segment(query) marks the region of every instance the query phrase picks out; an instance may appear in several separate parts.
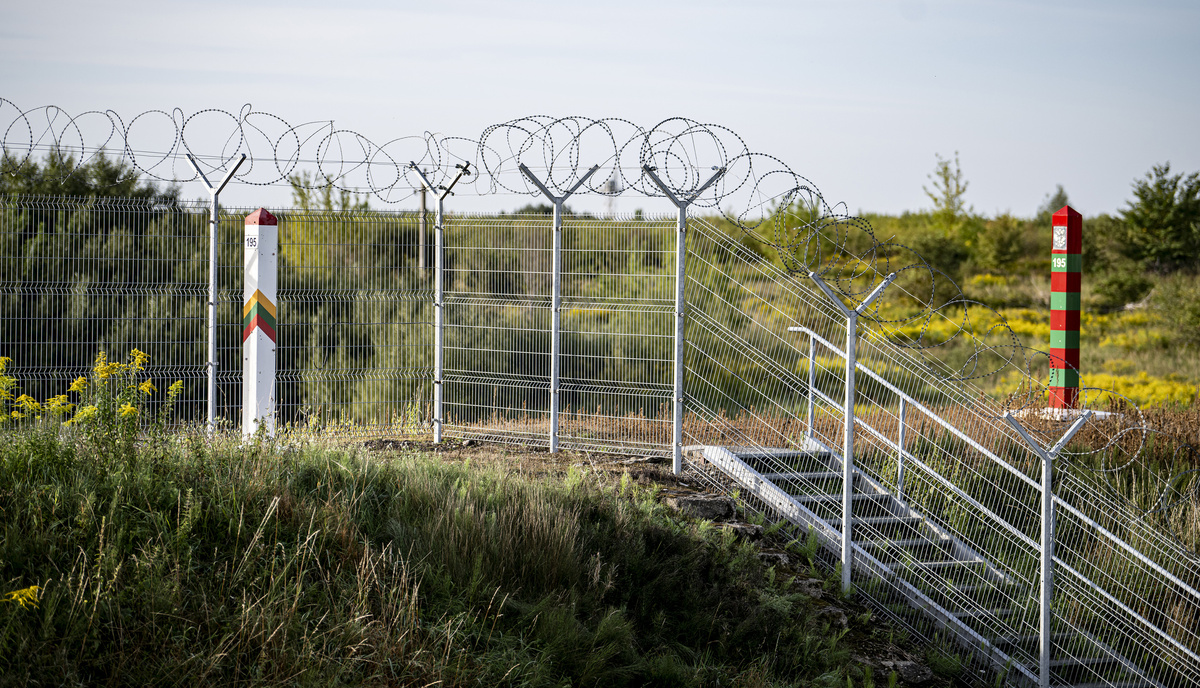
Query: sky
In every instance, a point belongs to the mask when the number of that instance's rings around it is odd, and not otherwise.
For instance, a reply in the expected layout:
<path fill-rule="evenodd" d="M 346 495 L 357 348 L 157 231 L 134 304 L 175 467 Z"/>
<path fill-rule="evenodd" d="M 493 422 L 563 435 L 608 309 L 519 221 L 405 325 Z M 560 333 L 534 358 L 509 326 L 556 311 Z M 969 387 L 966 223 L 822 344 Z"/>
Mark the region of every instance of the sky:
<path fill-rule="evenodd" d="M 531 114 L 619 117 L 647 126 L 675 115 L 725 126 L 738 133 L 752 150 L 774 156 L 814 183 L 829 202 L 844 202 L 852 212 L 898 213 L 932 206 L 923 191 L 938 156 L 957 156 L 969 185 L 965 199 L 978 213 L 1032 215 L 1059 183 L 1084 215 L 1118 212 L 1131 197 L 1131 184 L 1156 164 L 1169 161 L 1175 171 L 1200 171 L 1200 2 L 840 0 L 733 1 L 689 0 L 365 2 L 318 3 L 305 1 L 79 2 L 0 0 L 0 96 L 22 109 L 54 104 L 71 113 L 111 109 L 127 120 L 145 110 L 240 110 L 245 103 L 294 123 L 327 120 L 379 142 L 429 132 L 473 138 L 492 124 Z M 230 204 L 287 204 L 287 190 L 234 183 L 221 198 Z M 460 202 L 493 209 L 514 209 L 526 199 L 501 197 Z M 184 195 L 204 195 L 194 181 Z"/>

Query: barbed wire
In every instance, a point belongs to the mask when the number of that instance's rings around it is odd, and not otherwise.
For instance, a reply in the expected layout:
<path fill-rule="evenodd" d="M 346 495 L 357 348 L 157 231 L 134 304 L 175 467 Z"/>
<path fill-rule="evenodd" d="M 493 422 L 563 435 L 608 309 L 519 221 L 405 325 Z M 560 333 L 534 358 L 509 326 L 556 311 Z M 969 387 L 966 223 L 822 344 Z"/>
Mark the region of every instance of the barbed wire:
<path fill-rule="evenodd" d="M 455 166 L 468 163 L 481 172 L 466 182 L 476 195 L 506 193 L 536 196 L 540 192 L 518 172 L 521 164 L 546 176 L 543 181 L 550 190 L 565 194 L 593 164 L 602 168 L 574 193 L 609 195 L 631 191 L 650 197 L 664 196 L 644 172 L 650 166 L 677 196 L 693 196 L 715 168 L 724 170 L 720 180 L 691 201 L 698 208 L 718 208 L 724 202 L 744 209 L 738 215 L 747 218 L 796 186 L 812 186 L 775 157 L 751 152 L 742 139 L 728 128 L 675 117 L 646 128 L 619 118 L 530 116 L 486 127 L 476 139 L 430 133 L 378 141 L 325 120 L 293 124 L 279 116 L 245 105 L 237 112 L 209 108 L 188 114 L 179 109 L 144 111 L 127 120 L 114 110 L 90 110 L 75 115 L 53 104 L 25 110 L 0 97 L 0 124 L 6 123 L 0 144 L 18 167 L 31 163 L 38 152 L 47 152 L 73 164 L 60 168 L 63 181 L 100 155 L 112 155 L 129 167 L 129 174 L 164 183 L 189 183 L 199 179 L 186 157 L 191 154 L 208 172 L 227 172 L 243 154 L 247 157 L 234 177 L 240 183 L 253 185 L 306 184 L 297 174 L 307 164 L 316 169 L 307 186 L 366 194 L 387 205 L 405 202 L 422 183 L 409 164 L 414 162 L 436 186 L 445 184 L 457 172 Z M 765 175 L 755 168 L 759 163 L 772 165 Z M 780 181 L 772 191 L 767 182 Z M 462 183 L 455 192 L 468 191 Z"/>
<path fill-rule="evenodd" d="M 468 163 L 475 173 L 457 184 L 454 193 L 537 195 L 541 193 L 519 169 L 532 169 L 551 192 L 612 196 L 629 192 L 652 198 L 665 196 L 646 171 L 653 170 L 670 192 L 771 243 L 788 273 L 803 279 L 815 273 L 855 306 L 888 275 L 898 275 L 884 297 L 862 315 L 887 331 L 893 343 L 923 354 L 942 347 L 967 346 L 958 368 L 931 365 L 921 373 L 964 384 L 1014 371 L 1020 381 L 1002 405 L 1006 411 L 1041 411 L 1048 391 L 1037 373 L 1048 368 L 1053 353 L 1026 346 L 999 310 L 967 297 L 956 281 L 925 259 L 917 250 L 891 239 L 880 240 L 868 220 L 850 214 L 845 204 L 829 204 L 814 184 L 774 156 L 754 151 L 730 128 L 676 116 L 646 127 L 621 118 L 529 116 L 487 126 L 475 138 L 426 133 L 377 141 L 328 120 L 292 124 L 280 116 L 244 105 L 236 112 L 208 108 L 188 115 L 179 109 L 144 111 L 127 120 L 113 110 L 92 110 L 73 115 L 53 104 L 25 110 L 0 97 L 1 145 L 12 166 L 19 170 L 41 151 L 57 157 L 63 181 L 101 155 L 114 155 L 131 175 L 167 183 L 189 183 L 200 177 L 187 159 L 190 154 L 208 173 L 225 172 L 246 155 L 234 178 L 242 184 L 299 186 L 310 190 L 328 187 L 369 196 L 389 206 L 410 200 L 422 183 L 414 165 L 436 186 L 445 187 Z M 1152 432 L 1136 405 L 1115 391 L 1083 389 L 1081 408 L 1121 408 L 1120 422 L 1102 424 L 1107 434 L 1076 455 L 1101 455 L 1098 473 L 1112 473 L 1111 456 L 1118 454 L 1133 462 L 1143 451 Z M 1062 423 L 1052 422 L 1032 429 L 1050 443 Z M 950 336 L 928 336 L 937 321 L 950 323 Z M 584 179 L 594 165 L 600 170 Z"/>

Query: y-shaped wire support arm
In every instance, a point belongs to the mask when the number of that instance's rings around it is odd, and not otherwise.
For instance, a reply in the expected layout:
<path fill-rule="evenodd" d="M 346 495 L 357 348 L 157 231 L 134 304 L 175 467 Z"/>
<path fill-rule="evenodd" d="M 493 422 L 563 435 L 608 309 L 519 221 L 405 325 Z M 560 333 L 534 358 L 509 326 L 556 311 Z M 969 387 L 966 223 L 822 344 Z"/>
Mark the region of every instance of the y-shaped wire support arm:
<path fill-rule="evenodd" d="M 434 195 L 436 203 L 435 216 L 435 255 L 434 318 L 435 322 L 434 337 L 434 403 L 433 414 L 434 442 L 439 444 L 443 438 L 445 420 L 444 413 L 444 265 L 444 200 L 452 194 L 452 189 L 462 177 L 471 175 L 470 162 L 455 166 L 460 171 L 452 183 L 447 187 L 435 187 L 418 167 L 415 162 L 410 161 L 410 168 L 414 170 L 430 193 Z"/>
<path fill-rule="evenodd" d="M 726 168 L 714 168 L 714 174 L 696 190 L 685 197 L 678 197 L 657 175 L 654 168 L 644 164 L 643 171 L 672 203 L 678 208 L 676 247 L 675 317 L 673 372 L 673 434 L 672 445 L 674 474 L 678 475 L 682 473 L 684 394 L 684 350 L 686 321 L 685 280 L 687 208 L 726 172 Z"/>
<path fill-rule="evenodd" d="M 519 168 L 523 175 L 531 181 L 553 204 L 553 243 L 551 321 L 550 422 L 549 449 L 551 453 L 557 452 L 559 444 L 560 376 L 561 286 L 562 260 L 562 218 L 564 202 L 594 174 L 600 169 L 598 164 L 589 169 L 563 196 L 555 196 L 542 181 L 536 178 L 526 165 L 520 163 Z"/>
<path fill-rule="evenodd" d="M 215 431 L 216 381 L 215 376 L 218 363 L 216 357 L 216 344 L 215 313 L 217 297 L 217 254 L 219 198 L 220 193 L 231 180 L 247 157 L 244 152 L 216 187 L 211 183 L 192 155 L 188 153 L 186 157 L 203 182 L 210 195 L 209 280 L 208 317 L 207 325 L 208 329 L 207 394 L 207 415 L 206 426 L 210 435 Z"/>

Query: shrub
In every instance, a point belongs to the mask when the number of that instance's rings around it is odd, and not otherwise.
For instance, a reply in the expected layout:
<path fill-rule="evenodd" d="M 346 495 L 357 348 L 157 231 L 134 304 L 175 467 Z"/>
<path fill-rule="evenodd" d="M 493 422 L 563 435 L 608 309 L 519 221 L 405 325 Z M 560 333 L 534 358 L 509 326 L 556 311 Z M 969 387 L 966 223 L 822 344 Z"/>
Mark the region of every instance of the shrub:
<path fill-rule="evenodd" d="M 1200 345 L 1200 285 L 1195 276 L 1180 273 L 1170 276 L 1162 281 L 1151 298 L 1153 306 L 1163 314 L 1176 341 L 1185 345 L 1196 346 Z"/>
<path fill-rule="evenodd" d="M 1101 276 L 1093 290 L 1095 305 L 1104 310 L 1114 310 L 1139 301 L 1148 294 L 1153 286 L 1153 282 L 1149 279 L 1139 270 L 1127 268 L 1110 271 Z"/>
<path fill-rule="evenodd" d="M 948 235 L 933 227 L 929 227 L 923 230 L 914 231 L 908 240 L 908 246 L 932 268 L 936 269 L 957 280 L 961 273 L 963 264 L 970 255 L 966 243 L 955 234 Z M 952 290 L 943 286 L 942 291 L 948 295 Z"/>
<path fill-rule="evenodd" d="M 1169 163 L 1154 166 L 1144 177 L 1134 182 L 1134 199 L 1122 213 L 1127 229 L 1123 241 L 1125 252 L 1132 259 L 1146 262 L 1160 270 L 1172 270 L 1184 265 L 1193 264 L 1200 249 L 1200 173 L 1171 175 Z"/>
<path fill-rule="evenodd" d="M 983 268 L 1008 269 L 1021 257 L 1024 251 L 1024 228 L 1020 222 L 1010 214 L 1005 213 L 998 216 L 993 220 L 986 222 L 984 230 L 978 236 L 975 245 L 975 255 L 978 266 Z"/>

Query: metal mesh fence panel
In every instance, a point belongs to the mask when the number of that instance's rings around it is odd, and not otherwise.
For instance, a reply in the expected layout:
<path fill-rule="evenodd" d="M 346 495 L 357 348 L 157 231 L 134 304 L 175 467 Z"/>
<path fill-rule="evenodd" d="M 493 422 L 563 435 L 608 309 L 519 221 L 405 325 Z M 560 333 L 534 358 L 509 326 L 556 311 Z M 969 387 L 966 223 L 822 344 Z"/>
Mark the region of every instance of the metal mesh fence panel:
<path fill-rule="evenodd" d="M 432 415 L 432 222 L 421 245 L 417 213 L 365 211 L 278 211 L 279 247 L 277 383 L 277 410 L 280 427 L 347 435 L 406 434 L 428 432 Z M 222 274 L 230 276 L 222 301 L 231 306 L 222 322 L 234 323 L 239 337 L 223 339 L 240 352 L 241 316 L 241 245 L 229 243 L 231 263 L 223 263 Z"/>
<path fill-rule="evenodd" d="M 552 258 L 550 218 L 544 216 L 533 215 L 498 218 L 450 216 L 445 223 L 446 306 L 445 325 L 445 412 L 447 433 L 509 441 L 548 442 L 549 424 L 550 330 Z"/>
<path fill-rule="evenodd" d="M 176 404 L 176 418 L 187 422 L 205 419 L 207 265 L 208 261 L 208 207 L 194 203 L 115 198 L 1 197 L 0 210 L 0 355 L 13 359 L 9 371 L 19 380 L 23 392 L 41 401 L 65 392 L 75 378 L 87 375 L 101 350 L 113 360 L 123 360 L 134 347 L 150 355 L 146 373 L 160 389 L 160 399 L 170 381 L 183 380 L 184 389 Z"/>
<path fill-rule="evenodd" d="M 660 453 L 671 443 L 675 238 L 675 223 L 667 221 L 609 221 L 569 219 L 564 222 L 562 379 L 564 420 L 559 439 L 570 446 Z"/>
<path fill-rule="evenodd" d="M 638 219 L 614 220 L 566 217 L 563 224 L 560 345 L 560 443 L 565 447 L 618 451 L 668 452 L 670 384 L 673 300 L 674 223 Z M 553 307 L 552 218 L 536 214 L 493 217 L 448 216 L 445 223 L 446 298 L 445 381 L 447 432 L 459 436 L 548 445 L 550 429 L 551 311 Z"/>

